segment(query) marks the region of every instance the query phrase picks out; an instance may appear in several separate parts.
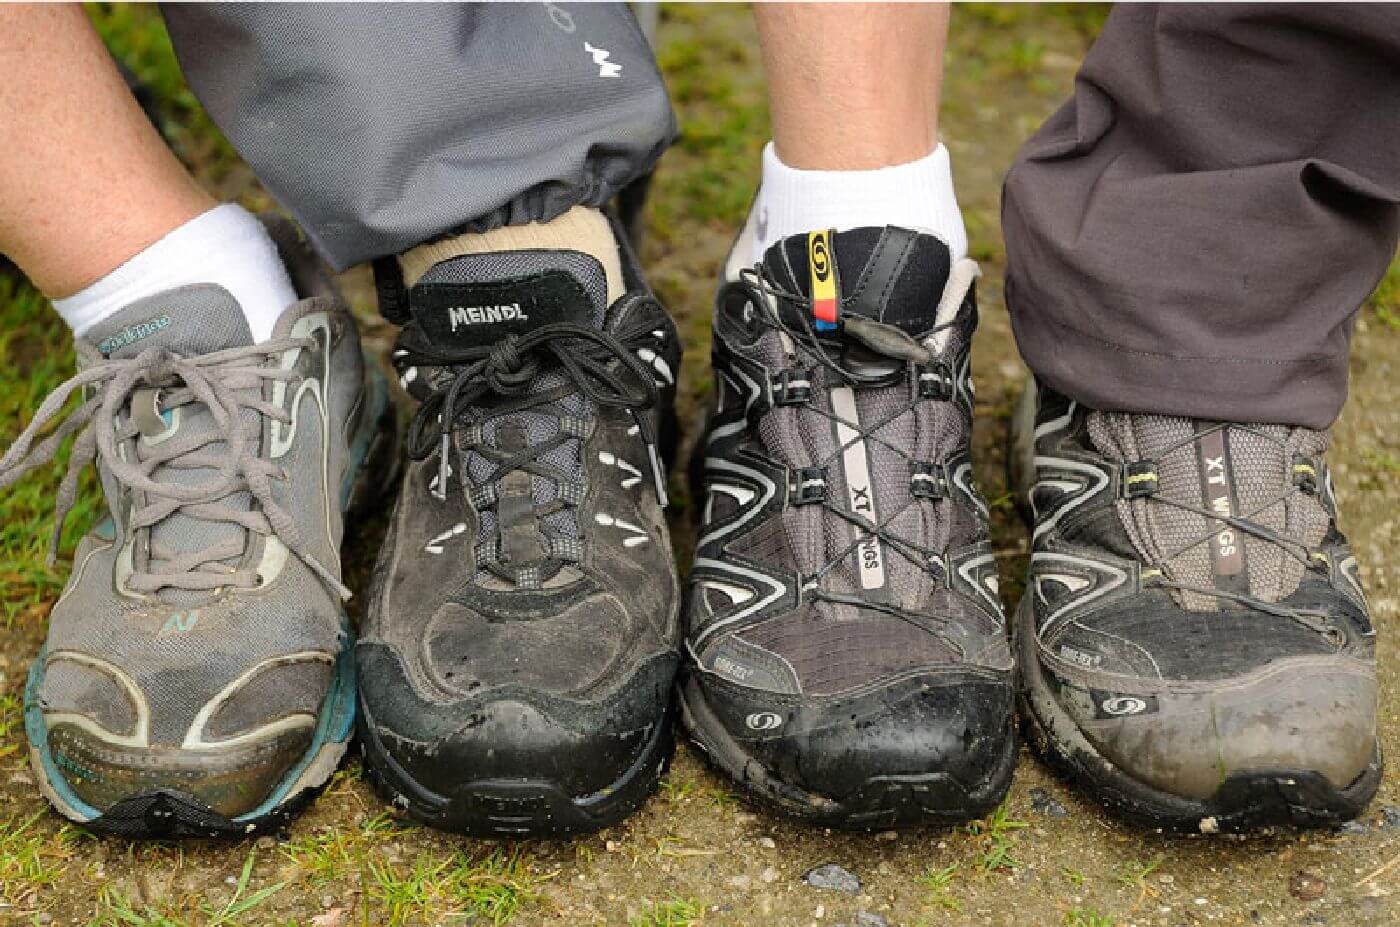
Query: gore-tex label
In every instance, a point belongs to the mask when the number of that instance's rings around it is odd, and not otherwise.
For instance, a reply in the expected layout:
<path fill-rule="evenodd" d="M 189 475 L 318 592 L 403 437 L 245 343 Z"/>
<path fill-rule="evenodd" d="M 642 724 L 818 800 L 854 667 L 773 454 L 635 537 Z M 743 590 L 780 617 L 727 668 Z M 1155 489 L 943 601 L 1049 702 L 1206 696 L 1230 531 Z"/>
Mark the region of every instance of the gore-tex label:
<path fill-rule="evenodd" d="M 1233 476 L 1224 429 L 1206 425 L 1198 432 L 1196 447 L 1205 507 L 1220 516 L 1229 517 L 1239 514 L 1233 488 Z M 1210 519 L 1214 533 L 1210 542 L 1212 569 L 1216 585 L 1221 588 L 1244 591 L 1247 587 L 1243 539 L 1234 527 L 1218 519 Z"/>

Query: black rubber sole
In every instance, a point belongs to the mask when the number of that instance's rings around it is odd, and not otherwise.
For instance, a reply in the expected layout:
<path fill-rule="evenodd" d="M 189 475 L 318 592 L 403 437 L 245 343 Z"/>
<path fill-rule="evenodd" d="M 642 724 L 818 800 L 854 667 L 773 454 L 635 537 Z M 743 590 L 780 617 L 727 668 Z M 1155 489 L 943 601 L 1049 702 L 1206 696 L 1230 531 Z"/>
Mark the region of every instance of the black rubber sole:
<path fill-rule="evenodd" d="M 656 725 L 636 761 L 617 780 L 602 790 L 586 795 L 575 795 L 559 784 L 545 779 L 464 779 L 449 797 L 422 786 L 390 755 L 373 731 L 374 725 L 361 702 L 359 734 L 366 776 L 383 799 L 419 822 L 432 827 L 469 836 L 507 838 L 568 836 L 596 831 L 624 820 L 641 808 L 656 789 L 669 764 L 674 751 L 673 714 L 669 710 Z"/>
<path fill-rule="evenodd" d="M 748 798 L 760 807 L 821 826 L 853 831 L 872 831 L 923 825 L 954 824 L 986 816 L 1000 804 L 1009 789 L 1020 747 L 1013 727 L 1009 728 L 1001 754 L 988 776 L 971 788 L 942 772 L 874 775 L 852 794 L 839 801 L 799 789 L 770 774 L 763 764 L 744 750 L 709 709 L 698 682 L 689 675 L 680 686 L 680 708 L 688 734 L 710 764 L 740 786 Z"/>
<path fill-rule="evenodd" d="M 1129 823 L 1181 833 L 1241 833 L 1276 828 L 1310 829 L 1334 826 L 1357 817 L 1374 797 L 1382 780 L 1383 764 L 1379 746 L 1371 763 L 1354 782 L 1340 790 L 1318 772 L 1307 770 L 1268 769 L 1244 771 L 1229 775 L 1210 799 L 1202 801 L 1176 796 L 1144 784 L 1097 752 L 1079 732 L 1072 719 L 1058 708 L 1042 676 L 1032 637 L 1020 632 L 1024 616 L 1018 613 L 1015 647 L 1019 673 L 1018 704 L 1024 735 L 1036 754 L 1071 786 L 1077 788 Z"/>

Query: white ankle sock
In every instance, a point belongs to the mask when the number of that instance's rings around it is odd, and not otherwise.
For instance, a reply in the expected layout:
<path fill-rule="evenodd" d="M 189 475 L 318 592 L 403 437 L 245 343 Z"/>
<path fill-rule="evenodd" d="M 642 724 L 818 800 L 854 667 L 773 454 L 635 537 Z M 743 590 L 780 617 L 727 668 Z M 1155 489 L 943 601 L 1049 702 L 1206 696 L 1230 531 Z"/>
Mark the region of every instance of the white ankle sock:
<path fill-rule="evenodd" d="M 762 180 L 750 224 L 754 230 L 752 262 L 757 263 L 769 246 L 789 236 L 827 228 L 846 230 L 860 227 L 893 225 L 934 234 L 947 244 L 955 261 L 967 254 L 967 236 L 956 200 L 948 151 L 941 143 L 929 155 L 909 163 L 869 170 L 833 171 L 802 170 L 789 167 L 778 158 L 771 142 L 765 147 L 762 158 Z"/>
<path fill-rule="evenodd" d="M 75 295 L 53 301 L 54 307 L 78 336 L 136 300 L 179 286 L 209 282 L 224 287 L 241 306 L 255 342 L 268 340 L 281 313 L 297 298 L 291 280 L 266 229 L 250 212 L 235 204 L 223 204 L 187 222 Z"/>

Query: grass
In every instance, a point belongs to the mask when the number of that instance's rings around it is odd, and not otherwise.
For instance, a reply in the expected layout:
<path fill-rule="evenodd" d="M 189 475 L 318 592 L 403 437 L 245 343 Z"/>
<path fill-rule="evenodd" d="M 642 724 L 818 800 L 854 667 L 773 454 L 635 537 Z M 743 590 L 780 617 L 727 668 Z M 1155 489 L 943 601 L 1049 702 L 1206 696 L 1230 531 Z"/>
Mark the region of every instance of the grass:
<path fill-rule="evenodd" d="M 481 854 L 460 850 L 448 857 L 427 853 L 419 854 L 410 865 L 405 865 L 386 860 L 371 860 L 368 864 L 368 897 L 376 903 L 390 927 L 420 920 L 435 922 L 441 918 L 465 919 L 470 923 L 508 924 L 521 910 L 540 902 L 539 881 L 520 851 L 497 848 Z"/>
<path fill-rule="evenodd" d="M 1063 922 L 1066 927 L 1115 927 L 1115 921 L 1112 916 L 1100 913 L 1092 909 L 1074 908 L 1066 913 Z"/>
<path fill-rule="evenodd" d="M 1015 843 L 1014 833 L 1028 826 L 1027 822 L 1011 818 L 1008 799 L 984 819 L 966 824 L 966 832 L 977 839 L 980 850 L 975 862 L 976 868 L 983 872 L 1011 871 L 1019 868 L 1020 862 L 1013 854 Z"/>
<path fill-rule="evenodd" d="M 275 895 L 287 887 L 287 882 L 280 882 L 250 891 L 256 853 L 248 852 L 232 894 L 222 905 L 205 897 L 197 899 L 188 907 L 178 903 L 172 906 L 136 902 L 113 886 L 105 886 L 100 894 L 98 915 L 89 923 L 89 927 L 239 927 L 254 920 L 254 912 Z"/>
<path fill-rule="evenodd" d="M 956 913 L 961 913 L 963 909 L 962 902 L 953 894 L 951 889 L 960 866 L 956 863 L 940 868 L 927 870 L 918 880 L 918 884 L 926 890 L 930 902 L 945 911 Z"/>
<path fill-rule="evenodd" d="M 678 898 L 652 904 L 642 912 L 629 920 L 629 927 L 687 927 L 701 923 L 704 912 L 704 905 L 695 899 L 678 899 Z"/>
<path fill-rule="evenodd" d="M 36 900 L 37 895 L 57 883 L 66 875 L 69 863 L 77 853 L 78 831 L 65 824 L 56 831 L 48 831 L 37 823 L 47 812 L 42 808 L 26 816 L 15 815 L 0 823 L 0 902 L 22 910 Z"/>

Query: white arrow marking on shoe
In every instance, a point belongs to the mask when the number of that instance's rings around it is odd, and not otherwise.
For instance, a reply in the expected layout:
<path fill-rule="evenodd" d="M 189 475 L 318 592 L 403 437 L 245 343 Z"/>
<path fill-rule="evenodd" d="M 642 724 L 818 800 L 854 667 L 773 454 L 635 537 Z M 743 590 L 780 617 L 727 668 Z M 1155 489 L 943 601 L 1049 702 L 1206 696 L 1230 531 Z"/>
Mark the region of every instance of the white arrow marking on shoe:
<path fill-rule="evenodd" d="M 599 524 L 605 526 L 612 526 L 636 533 L 634 535 L 623 540 L 623 546 L 628 547 L 634 547 L 648 542 L 649 538 L 644 529 L 612 516 L 605 513 L 597 513 L 594 520 Z"/>
<path fill-rule="evenodd" d="M 666 385 L 674 384 L 674 378 L 668 363 L 649 348 L 640 348 L 636 353 L 641 360 L 650 364 L 662 377 Z"/>
<path fill-rule="evenodd" d="M 623 478 L 621 484 L 623 488 L 631 488 L 641 482 L 641 472 L 638 468 L 606 451 L 599 451 L 598 456 L 599 461 L 606 465 L 613 466 L 631 475 Z"/>
<path fill-rule="evenodd" d="M 425 546 L 424 551 L 434 554 L 442 554 L 444 549 L 443 544 L 452 539 L 465 533 L 467 526 L 463 523 L 457 523 L 451 528 L 430 539 Z"/>

